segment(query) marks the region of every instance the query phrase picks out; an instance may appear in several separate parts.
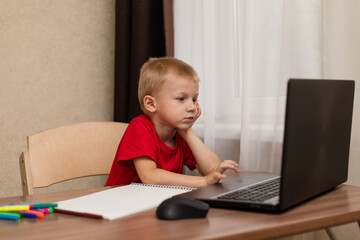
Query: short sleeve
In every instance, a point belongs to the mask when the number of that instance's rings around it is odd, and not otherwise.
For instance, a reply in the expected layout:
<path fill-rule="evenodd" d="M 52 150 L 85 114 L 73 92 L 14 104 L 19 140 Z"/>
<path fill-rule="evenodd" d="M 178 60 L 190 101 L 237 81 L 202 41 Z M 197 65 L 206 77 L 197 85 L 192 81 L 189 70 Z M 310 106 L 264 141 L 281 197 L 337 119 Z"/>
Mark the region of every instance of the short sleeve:
<path fill-rule="evenodd" d="M 157 133 L 155 133 L 152 126 L 151 127 L 151 122 L 143 118 L 135 118 L 128 127 L 119 146 L 116 156 L 116 162 L 125 166 L 133 167 L 132 161 L 128 161 L 130 160 L 139 157 L 145 156 L 149 157 L 156 162 L 156 144 L 154 141 L 155 136 L 153 135 Z"/>

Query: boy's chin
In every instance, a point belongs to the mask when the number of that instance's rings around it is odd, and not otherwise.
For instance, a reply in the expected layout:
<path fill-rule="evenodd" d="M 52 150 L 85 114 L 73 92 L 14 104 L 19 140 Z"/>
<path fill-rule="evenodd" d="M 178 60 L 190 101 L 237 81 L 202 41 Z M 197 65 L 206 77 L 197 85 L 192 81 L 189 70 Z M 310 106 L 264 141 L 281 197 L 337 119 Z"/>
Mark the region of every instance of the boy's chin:
<path fill-rule="evenodd" d="M 193 123 L 188 123 L 178 124 L 180 125 L 176 128 L 182 130 L 186 130 L 192 127 L 194 123 L 192 122 Z"/>

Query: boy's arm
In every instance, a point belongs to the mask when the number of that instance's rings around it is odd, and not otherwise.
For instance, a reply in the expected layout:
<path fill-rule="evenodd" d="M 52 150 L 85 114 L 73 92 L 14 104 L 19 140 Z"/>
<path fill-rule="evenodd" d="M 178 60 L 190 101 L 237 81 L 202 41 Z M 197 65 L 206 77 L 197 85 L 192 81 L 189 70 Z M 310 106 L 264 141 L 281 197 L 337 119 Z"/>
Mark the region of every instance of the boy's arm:
<path fill-rule="evenodd" d="M 189 146 L 195 158 L 197 163 L 196 167 L 200 174 L 204 176 L 211 175 L 210 178 L 218 179 L 217 181 L 226 177 L 223 173 L 226 169 L 230 168 L 237 172 L 238 172 L 238 164 L 232 160 L 226 160 L 221 162 L 215 153 L 210 150 L 195 134 L 191 127 L 186 129 L 177 129 L 177 132 L 182 136 Z M 198 102 L 196 102 L 197 110 L 197 114 L 196 118 L 194 122 L 200 117 L 201 113 L 201 108 Z"/>
<path fill-rule="evenodd" d="M 151 158 L 147 157 L 141 157 L 133 159 L 136 170 L 142 182 L 148 184 L 170 185 L 177 186 L 181 186 L 192 187 L 196 188 L 203 187 L 208 185 L 205 178 L 200 176 L 192 176 L 180 174 L 168 171 L 157 167 L 155 162 Z"/>
<path fill-rule="evenodd" d="M 189 146 L 196 160 L 197 164 L 196 166 L 199 172 L 206 178 L 209 185 L 217 182 L 221 179 L 225 179 L 226 175 L 223 174 L 225 170 L 230 169 L 234 170 L 235 172 L 239 172 L 238 165 L 235 161 L 231 160 L 225 160 L 221 162 L 220 161 L 216 154 L 209 149 L 196 135 L 190 127 L 189 129 L 185 130 L 178 130 L 179 134 L 183 137 Z"/>
<path fill-rule="evenodd" d="M 182 186 L 198 188 L 207 186 L 216 183 L 221 179 L 227 178 L 223 173 L 225 170 L 230 168 L 237 171 L 237 166 L 234 166 L 234 161 L 226 160 L 217 165 L 210 173 L 205 176 L 192 176 L 175 173 L 168 171 L 163 169 L 157 168 L 156 164 L 153 160 L 148 157 L 141 157 L 133 159 L 136 170 L 140 178 L 143 183 L 152 184 L 167 185 Z"/>
<path fill-rule="evenodd" d="M 196 160 L 197 164 L 197 170 L 204 176 L 208 174 L 218 165 L 219 165 L 220 161 L 216 154 L 213 152 L 199 139 L 191 128 L 190 128 L 186 130 L 178 130 L 178 132 L 184 139 L 187 143 L 191 150 Z"/>

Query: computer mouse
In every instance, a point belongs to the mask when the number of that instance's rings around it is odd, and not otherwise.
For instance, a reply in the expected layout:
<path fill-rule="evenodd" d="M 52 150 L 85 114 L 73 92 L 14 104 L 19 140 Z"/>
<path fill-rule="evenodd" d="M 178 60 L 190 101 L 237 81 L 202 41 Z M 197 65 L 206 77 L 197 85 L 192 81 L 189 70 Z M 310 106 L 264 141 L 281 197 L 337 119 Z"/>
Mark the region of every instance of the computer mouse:
<path fill-rule="evenodd" d="M 209 205 L 207 203 L 194 199 L 187 198 L 183 197 L 173 197 L 165 200 L 159 205 L 156 211 L 156 214 L 159 219 L 172 220 L 191 218 L 204 218 L 207 214 L 209 209 Z"/>

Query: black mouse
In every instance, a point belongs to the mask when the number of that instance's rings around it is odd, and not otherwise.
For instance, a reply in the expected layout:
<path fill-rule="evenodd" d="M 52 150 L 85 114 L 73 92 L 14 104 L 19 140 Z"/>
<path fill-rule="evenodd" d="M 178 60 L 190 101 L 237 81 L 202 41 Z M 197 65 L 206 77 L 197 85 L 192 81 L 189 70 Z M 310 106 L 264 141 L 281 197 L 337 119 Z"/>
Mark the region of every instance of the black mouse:
<path fill-rule="evenodd" d="M 159 219 L 172 220 L 191 218 L 202 218 L 206 216 L 210 206 L 206 203 L 198 200 L 188 198 L 180 197 L 173 197 L 163 201 L 158 207 L 156 211 L 156 214 Z"/>

